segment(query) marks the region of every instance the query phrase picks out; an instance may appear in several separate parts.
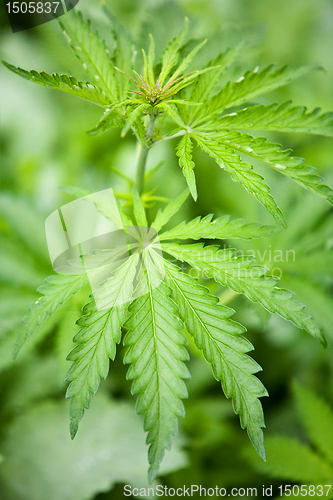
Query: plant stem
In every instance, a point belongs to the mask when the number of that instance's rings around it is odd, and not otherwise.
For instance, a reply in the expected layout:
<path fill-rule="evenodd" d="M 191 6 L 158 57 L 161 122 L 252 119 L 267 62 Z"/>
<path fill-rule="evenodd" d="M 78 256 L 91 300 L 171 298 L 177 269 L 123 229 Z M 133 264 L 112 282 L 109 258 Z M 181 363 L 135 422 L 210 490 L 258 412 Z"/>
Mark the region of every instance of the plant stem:
<path fill-rule="evenodd" d="M 141 145 L 141 148 L 138 160 L 137 171 L 137 188 L 140 194 L 144 191 L 144 178 L 147 159 L 149 150 L 152 144 L 151 139 L 153 135 L 155 123 L 156 116 L 155 112 L 150 115 L 150 120 L 148 126 L 146 135 L 146 139 L 148 144 L 148 146 Z"/>

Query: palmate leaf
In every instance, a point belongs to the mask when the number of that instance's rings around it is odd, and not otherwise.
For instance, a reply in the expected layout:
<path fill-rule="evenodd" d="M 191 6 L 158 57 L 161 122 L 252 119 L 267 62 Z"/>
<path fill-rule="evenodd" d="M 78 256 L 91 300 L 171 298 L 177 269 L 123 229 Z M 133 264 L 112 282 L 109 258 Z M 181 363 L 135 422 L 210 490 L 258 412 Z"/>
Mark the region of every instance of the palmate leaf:
<path fill-rule="evenodd" d="M 252 264 L 251 259 L 244 258 L 240 259 L 234 259 L 234 253 L 231 249 L 221 250 L 216 247 L 203 247 L 203 244 L 189 245 L 170 244 L 162 243 L 162 249 L 182 261 L 186 261 L 192 266 L 199 268 L 216 281 L 238 293 L 242 293 L 253 302 L 258 302 L 271 313 L 277 313 L 285 319 L 290 321 L 299 328 L 304 329 L 322 343 L 326 348 L 326 339 L 310 315 L 304 311 L 304 305 L 292 299 L 293 293 L 285 289 L 281 289 L 276 286 L 279 279 L 268 274 L 266 268 Z"/>
<path fill-rule="evenodd" d="M 211 364 L 215 378 L 221 382 L 224 393 L 228 398 L 232 398 L 234 411 L 239 414 L 242 428 L 246 428 L 250 439 L 260 456 L 265 460 L 265 451 L 262 432 L 261 428 L 265 426 L 263 412 L 259 397 L 267 396 L 267 392 L 262 384 L 253 374 L 261 370 L 260 366 L 245 353 L 253 349 L 252 344 L 240 335 L 247 330 L 242 326 L 229 319 L 234 311 L 228 307 L 217 305 L 218 298 L 209 294 L 207 289 L 197 284 L 194 279 L 180 272 L 177 267 L 165 261 L 166 277 L 166 282 L 171 289 L 173 298 L 177 303 L 187 330 L 193 337 L 197 348 L 203 351 L 206 360 Z"/>
<path fill-rule="evenodd" d="M 217 133 L 212 133 L 212 137 L 220 144 L 223 144 L 240 152 L 259 159 L 283 174 L 292 179 L 301 185 L 326 198 L 333 205 L 333 190 L 328 186 L 323 183 L 323 179 L 315 173 L 315 168 L 304 165 L 304 158 L 290 156 L 291 150 L 283 151 L 279 144 L 270 143 L 263 137 L 256 138 L 248 134 L 241 133 L 237 131 L 224 130 Z"/>
<path fill-rule="evenodd" d="M 229 82 L 214 96 L 204 105 L 198 114 L 195 123 L 212 115 L 218 114 L 230 107 L 237 106 L 258 96 L 271 91 L 288 83 L 294 79 L 302 76 L 309 72 L 314 67 L 302 65 L 294 65 L 278 67 L 274 65 L 269 65 L 260 71 L 256 68 L 255 70 L 246 72 L 244 76 L 237 81 L 233 82 Z"/>
<path fill-rule="evenodd" d="M 192 155 L 193 145 L 189 134 L 185 134 L 181 139 L 176 148 L 176 153 L 179 158 L 179 164 L 185 177 L 190 190 L 192 196 L 195 201 L 197 200 L 197 193 L 195 177 L 193 170 L 195 165 L 192 159 Z"/>
<path fill-rule="evenodd" d="M 5 66 L 10 70 L 25 79 L 53 89 L 56 89 L 76 96 L 103 107 L 109 104 L 110 100 L 102 89 L 95 85 L 78 81 L 75 77 L 62 74 L 53 73 L 52 75 L 45 72 L 38 72 L 34 70 L 29 71 L 12 65 L 4 61 L 0 61 Z"/>
<path fill-rule="evenodd" d="M 13 355 L 16 356 L 28 337 L 32 335 L 37 326 L 41 326 L 49 316 L 53 316 L 60 306 L 83 288 L 88 282 L 90 277 L 96 276 L 104 266 L 108 265 L 116 260 L 128 251 L 127 247 L 111 250 L 99 251 L 92 255 L 86 255 L 81 259 L 74 260 L 70 261 L 68 265 L 57 269 L 57 274 L 49 276 L 46 280 L 46 284 L 41 285 L 37 290 L 43 295 L 30 306 L 26 315 L 22 321 L 23 324 L 19 332 L 15 346 Z"/>
<path fill-rule="evenodd" d="M 71 398 L 70 409 L 70 432 L 73 440 L 77 432 L 79 423 L 83 416 L 85 408 L 89 408 L 91 395 L 96 393 L 99 385 L 100 377 L 106 378 L 109 368 L 109 359 L 114 360 L 116 353 L 116 345 L 121 341 L 121 329 L 127 318 L 128 305 L 133 291 L 133 283 L 139 256 L 135 253 L 121 266 L 114 272 L 114 276 L 101 283 L 101 289 L 93 294 L 93 301 L 87 304 L 83 309 L 84 315 L 76 323 L 82 327 L 75 336 L 73 340 L 76 345 L 66 358 L 73 362 L 65 378 L 71 381 L 66 394 L 66 398 Z"/>
<path fill-rule="evenodd" d="M 253 171 L 253 166 L 245 162 L 230 148 L 214 140 L 211 134 L 196 133 L 194 137 L 200 148 L 215 160 L 219 166 L 231 174 L 232 180 L 240 183 L 249 193 L 253 194 L 256 198 L 273 216 L 285 229 L 287 224 L 284 216 L 270 193 L 270 188 L 261 175 Z"/>
<path fill-rule="evenodd" d="M 71 47 L 75 54 L 82 63 L 86 72 L 98 86 L 102 88 L 111 102 L 118 100 L 118 92 L 115 80 L 115 71 L 111 60 L 109 51 L 106 46 L 105 42 L 101 38 L 98 32 L 92 28 L 90 20 L 85 21 L 81 12 L 73 9 L 70 13 L 62 17 L 59 22 L 69 42 Z"/>
<path fill-rule="evenodd" d="M 136 412 L 144 414 L 144 429 L 148 432 L 147 443 L 149 445 L 148 458 L 150 466 L 148 476 L 150 484 L 155 477 L 164 455 L 165 449 L 170 449 L 171 445 L 170 435 L 175 435 L 177 431 L 177 416 L 184 416 L 185 412 L 181 399 L 187 397 L 186 387 L 182 379 L 189 376 L 188 371 L 183 361 L 188 360 L 188 354 L 184 346 L 186 338 L 180 330 L 183 325 L 176 315 L 178 311 L 176 305 L 170 298 L 170 289 L 163 283 L 157 267 L 151 257 L 147 249 L 143 254 L 144 265 L 142 266 L 138 287 L 144 287 L 148 292 L 133 301 L 130 307 L 130 316 L 125 325 L 129 330 L 124 339 L 124 344 L 129 347 L 124 358 L 124 363 L 131 364 L 127 374 L 127 379 L 133 380 L 132 389 L 132 394 L 139 394 L 136 406 Z"/>
<path fill-rule="evenodd" d="M 237 238 L 248 239 L 258 238 L 270 236 L 281 231 L 281 226 L 262 225 L 258 223 L 247 223 L 245 219 L 235 219 L 230 221 L 230 215 L 223 216 L 213 220 L 213 213 L 202 218 L 198 217 L 187 223 L 183 222 L 172 229 L 159 235 L 159 240 L 162 241 L 174 239 L 191 239 L 198 240 L 202 238 L 207 239 L 233 239 Z"/>
<path fill-rule="evenodd" d="M 293 106 L 291 100 L 281 104 L 275 103 L 267 105 L 259 104 L 221 117 L 216 124 L 217 128 L 230 128 L 275 130 L 285 132 L 298 132 L 333 136 L 333 112 L 321 114 L 320 107 L 309 112 L 305 106 Z"/>

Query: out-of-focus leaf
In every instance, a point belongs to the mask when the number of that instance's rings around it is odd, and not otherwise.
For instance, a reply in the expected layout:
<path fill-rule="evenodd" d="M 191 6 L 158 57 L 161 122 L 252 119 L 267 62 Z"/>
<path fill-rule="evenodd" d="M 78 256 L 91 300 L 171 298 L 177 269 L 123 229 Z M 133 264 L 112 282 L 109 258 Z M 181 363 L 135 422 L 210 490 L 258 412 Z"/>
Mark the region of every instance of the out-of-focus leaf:
<path fill-rule="evenodd" d="M 82 425 L 82 431 L 74 443 L 70 440 L 67 428 L 67 404 L 60 402 L 44 402 L 16 419 L 11 425 L 2 446 L 2 452 L 5 460 L 0 469 L 1 484 L 18 500 L 46 499 L 51 500 L 85 500 L 100 492 L 108 491 L 115 483 L 123 483 L 138 487 L 148 487 L 146 476 L 146 452 L 140 419 L 135 416 L 132 406 L 118 401 L 114 404 L 100 394 L 95 400 Z M 180 445 L 175 443 L 172 451 L 168 453 L 162 466 L 163 473 L 174 471 L 187 465 L 184 453 L 180 451 Z"/>

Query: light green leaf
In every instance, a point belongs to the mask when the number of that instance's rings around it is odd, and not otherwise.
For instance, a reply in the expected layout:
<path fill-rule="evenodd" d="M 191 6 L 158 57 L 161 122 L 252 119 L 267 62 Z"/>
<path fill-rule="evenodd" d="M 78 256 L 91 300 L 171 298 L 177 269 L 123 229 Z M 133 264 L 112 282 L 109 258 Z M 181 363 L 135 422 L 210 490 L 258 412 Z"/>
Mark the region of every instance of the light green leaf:
<path fill-rule="evenodd" d="M 218 124 L 218 128 L 229 128 L 258 129 L 275 130 L 285 132 L 299 132 L 333 136 L 333 112 L 320 114 L 321 110 L 317 108 L 309 112 L 305 106 L 293 106 L 291 100 L 281 104 L 275 103 L 267 105 L 262 104 L 250 107 L 224 116 L 219 119 Z"/>
<path fill-rule="evenodd" d="M 177 435 L 177 417 L 184 416 L 185 412 L 181 399 L 187 397 L 186 387 L 182 379 L 189 376 L 188 371 L 183 361 L 188 360 L 188 353 L 183 346 L 186 342 L 186 338 L 180 330 L 183 326 L 181 321 L 176 316 L 178 312 L 176 304 L 170 298 L 171 291 L 164 283 L 160 283 L 161 277 L 148 251 L 143 256 L 145 269 L 142 268 L 138 286 L 148 288 L 148 293 L 136 299 L 130 307 L 130 317 L 125 326 L 130 328 L 124 339 L 124 344 L 129 347 L 124 358 L 124 363 L 131 364 L 127 374 L 127 379 L 133 380 L 132 389 L 132 394 L 139 394 L 136 405 L 136 412 L 145 414 L 144 427 L 148 434 L 146 443 L 149 445 L 148 458 L 150 466 L 148 474 L 150 484 L 157 473 L 166 449 L 170 449 L 171 443 L 170 435 Z"/>
<path fill-rule="evenodd" d="M 152 224 L 152 228 L 154 228 L 158 233 L 164 225 L 178 212 L 188 197 L 189 193 L 189 189 L 185 189 L 177 198 L 173 200 L 165 207 L 163 211 L 160 208 L 155 219 Z"/>
<path fill-rule="evenodd" d="M 146 227 L 149 225 L 148 224 L 145 211 L 140 195 L 135 186 L 133 186 L 132 190 L 134 215 L 138 226 Z"/>
<path fill-rule="evenodd" d="M 16 356 L 28 337 L 32 335 L 36 327 L 40 326 L 45 322 L 48 317 L 53 315 L 61 305 L 82 289 L 88 282 L 90 277 L 96 276 L 102 268 L 116 260 L 127 251 L 127 247 L 111 250 L 99 251 L 92 255 L 87 255 L 80 259 L 70 261 L 68 265 L 57 269 L 57 274 L 49 276 L 45 281 L 47 283 L 40 286 L 37 291 L 43 295 L 30 306 L 26 315 L 22 320 L 22 324 L 14 349 L 14 358 Z"/>
<path fill-rule="evenodd" d="M 271 313 L 276 313 L 295 324 L 299 328 L 304 329 L 320 341 L 326 348 L 326 339 L 310 315 L 304 311 L 304 305 L 292 299 L 293 293 L 277 287 L 278 279 L 268 274 L 266 268 L 252 264 L 250 259 L 244 258 L 238 259 L 234 257 L 234 251 L 230 249 L 226 250 L 218 250 L 218 247 L 204 247 L 198 243 L 195 248 L 191 245 L 161 244 L 162 250 L 166 251 L 181 261 L 186 261 L 192 266 L 199 268 L 216 281 L 238 293 L 242 293 L 253 302 L 258 302 Z"/>
<path fill-rule="evenodd" d="M 190 190 L 192 196 L 195 201 L 197 200 L 197 192 L 195 178 L 193 170 L 195 165 L 192 159 L 192 155 L 193 145 L 189 134 L 185 134 L 181 139 L 178 144 L 176 148 L 176 153 L 179 158 L 179 164 L 182 169 L 183 173 L 185 177 Z"/>
<path fill-rule="evenodd" d="M 228 49 L 224 52 L 220 54 L 214 59 L 207 64 L 205 68 L 207 69 L 211 68 L 211 70 L 202 74 L 196 79 L 191 96 L 192 101 L 200 103 L 207 101 L 215 89 L 222 75 L 226 71 L 237 56 L 240 50 L 243 46 L 242 42 L 232 49 Z M 190 122 L 194 119 L 205 116 L 205 107 L 200 110 L 192 109 L 188 111 L 188 116 Z"/>
<path fill-rule="evenodd" d="M 259 460 L 251 453 L 251 461 L 254 467 L 262 473 L 285 480 L 289 480 L 303 484 L 320 484 L 325 485 L 331 480 L 332 474 L 332 469 L 329 464 L 306 445 L 299 442 L 293 438 L 280 436 L 266 437 L 265 444 L 267 456 L 266 464 Z M 250 452 L 246 455 L 250 458 Z"/>
<path fill-rule="evenodd" d="M 207 42 L 207 40 L 203 40 L 205 41 L 201 42 L 194 47 L 186 57 L 184 57 L 182 61 L 175 71 L 170 77 L 169 81 L 166 85 L 167 87 L 169 83 L 176 81 L 176 80 L 185 70 L 191 63 L 194 58 L 196 55 L 200 50 Z"/>
<path fill-rule="evenodd" d="M 202 238 L 209 239 L 233 239 L 237 238 L 248 239 L 266 237 L 277 233 L 282 230 L 280 226 L 276 226 L 262 225 L 258 223 L 247 223 L 245 219 L 235 219 L 230 222 L 230 216 L 226 215 L 214 220 L 213 220 L 213 214 L 210 214 L 205 217 L 198 217 L 187 223 L 185 221 L 168 231 L 159 235 L 160 241 L 174 239 L 192 239 L 197 240 Z"/>
<path fill-rule="evenodd" d="M 296 78 L 303 76 L 310 71 L 314 67 L 301 65 L 294 65 L 278 67 L 274 65 L 270 65 L 259 71 L 257 67 L 253 71 L 249 71 L 237 81 L 233 82 L 229 82 L 214 96 L 209 100 L 205 106 L 205 118 L 213 114 L 218 114 L 230 107 L 237 106 L 262 94 L 269 92 L 290 82 Z"/>
<path fill-rule="evenodd" d="M 148 487 L 146 475 L 146 452 L 140 419 L 137 418 L 130 403 L 117 400 L 110 400 L 110 396 L 100 392 L 94 399 L 94 403 L 81 424 L 79 437 L 72 442 L 66 433 L 68 405 L 55 399 L 33 404 L 25 413 L 20 413 L 15 419 L 11 419 L 1 450 L 5 458 L 0 469 L 0 478 L 2 487 L 14 500 L 35 500 L 39 499 L 58 500 L 87 500 L 99 494 L 106 494 L 119 483 L 130 485 L 134 488 Z M 164 461 L 161 467 L 161 473 L 166 474 L 180 469 L 187 465 L 186 454 L 181 450 L 183 442 L 179 439 L 174 442 L 173 448 Z"/>
<path fill-rule="evenodd" d="M 89 408 L 91 395 L 96 393 L 100 382 L 100 377 L 106 378 L 109 370 L 109 359 L 114 360 L 116 353 L 116 345 L 121 341 L 121 329 L 127 318 L 128 305 L 133 291 L 133 283 L 136 272 L 136 268 L 138 261 L 138 253 L 130 257 L 126 262 L 115 271 L 113 276 L 101 283 L 101 289 L 93 294 L 93 301 L 87 304 L 83 309 L 84 314 L 76 323 L 82 327 L 72 339 L 76 345 L 66 358 L 73 362 L 66 376 L 66 380 L 72 381 L 67 390 L 66 397 L 71 398 L 70 409 L 70 432 L 73 440 L 76 434 L 85 409 Z"/>
<path fill-rule="evenodd" d="M 182 44 L 187 33 L 188 29 L 188 19 L 186 16 L 185 20 L 185 24 L 183 30 L 175 37 L 169 42 L 167 46 L 162 55 L 161 60 L 162 65 L 161 72 L 158 79 L 161 87 L 162 87 L 167 77 L 171 71 L 178 62 L 180 53 L 179 51 Z"/>
<path fill-rule="evenodd" d="M 73 8 L 70 13 L 63 16 L 59 22 L 69 42 L 71 47 L 75 54 L 82 63 L 86 72 L 98 86 L 102 88 L 111 101 L 118 101 L 118 95 L 115 78 L 115 73 L 113 65 L 111 61 L 109 50 L 97 31 L 92 28 L 90 20 L 85 21 L 80 11 L 75 11 Z"/>
<path fill-rule="evenodd" d="M 92 129 L 86 132 L 91 136 L 95 136 L 100 135 L 108 131 L 113 128 L 123 127 L 125 122 L 125 116 L 119 112 L 119 108 L 112 106 L 112 108 L 106 110 L 102 117 L 96 126 Z"/>
<path fill-rule="evenodd" d="M 310 390 L 302 386 L 298 383 L 294 383 L 293 390 L 296 400 L 297 407 L 301 418 L 307 432 L 314 445 L 316 445 L 321 453 L 333 464 L 333 414 L 332 410 L 326 402 Z"/>
<path fill-rule="evenodd" d="M 224 144 L 240 152 L 259 159 L 272 167 L 276 170 L 297 182 L 304 187 L 311 190 L 327 199 L 333 205 L 333 190 L 328 186 L 323 183 L 323 179 L 315 173 L 316 169 L 305 165 L 303 158 L 294 157 L 290 155 L 292 151 L 290 150 L 283 151 L 279 144 L 270 143 L 263 137 L 256 138 L 248 134 L 243 134 L 237 131 L 224 130 L 214 134 L 214 139 L 220 144 Z"/>
<path fill-rule="evenodd" d="M 214 140 L 214 134 L 196 134 L 194 137 L 202 150 L 207 153 L 219 164 L 219 166 L 231 174 L 232 180 L 240 183 L 249 193 L 253 194 L 256 198 L 272 215 L 285 229 L 287 224 L 284 216 L 270 193 L 270 188 L 261 175 L 253 171 L 253 166 L 245 162 L 228 147 Z"/>
<path fill-rule="evenodd" d="M 207 289 L 197 284 L 194 279 L 178 271 L 179 269 L 165 261 L 166 281 L 172 291 L 172 296 L 179 306 L 181 316 L 189 333 L 194 337 L 194 341 L 198 349 L 203 351 L 206 360 L 211 364 L 215 378 L 221 382 L 223 390 L 227 398 L 232 398 L 234 411 L 240 416 L 241 427 L 246 428 L 250 439 L 260 456 L 265 460 L 265 452 L 262 429 L 265 425 L 263 412 L 259 397 L 267 396 L 267 392 L 262 384 L 253 374 L 261 370 L 260 366 L 245 353 L 253 349 L 252 344 L 240 335 L 246 331 L 243 326 L 229 319 L 234 311 L 228 307 L 217 305 L 218 298 L 209 294 Z"/>
<path fill-rule="evenodd" d="M 135 122 L 139 120 L 143 113 L 146 106 L 145 104 L 141 104 L 133 109 L 129 114 L 122 129 L 121 133 L 121 137 L 125 137 L 128 131 L 133 125 Z"/>
<path fill-rule="evenodd" d="M 45 72 L 29 71 L 14 66 L 4 61 L 0 61 L 5 66 L 10 70 L 25 79 L 53 89 L 57 89 L 76 96 L 103 107 L 109 104 L 110 100 L 101 88 L 96 85 L 79 81 L 73 76 L 62 74 L 53 73 L 52 75 Z"/>

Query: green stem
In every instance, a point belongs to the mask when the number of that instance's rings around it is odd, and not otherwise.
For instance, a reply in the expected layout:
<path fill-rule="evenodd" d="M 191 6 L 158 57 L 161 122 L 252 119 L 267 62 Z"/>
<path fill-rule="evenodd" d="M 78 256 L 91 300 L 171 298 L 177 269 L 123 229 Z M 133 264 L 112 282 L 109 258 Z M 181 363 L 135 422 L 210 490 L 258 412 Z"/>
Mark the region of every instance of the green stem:
<path fill-rule="evenodd" d="M 152 144 L 151 141 L 153 135 L 156 117 L 156 116 L 153 112 L 150 116 L 149 124 L 147 129 L 146 138 L 148 146 L 141 145 L 141 148 L 138 160 L 137 171 L 137 188 L 140 194 L 144 191 L 144 179 L 145 171 L 147 160 L 149 150 Z"/>

